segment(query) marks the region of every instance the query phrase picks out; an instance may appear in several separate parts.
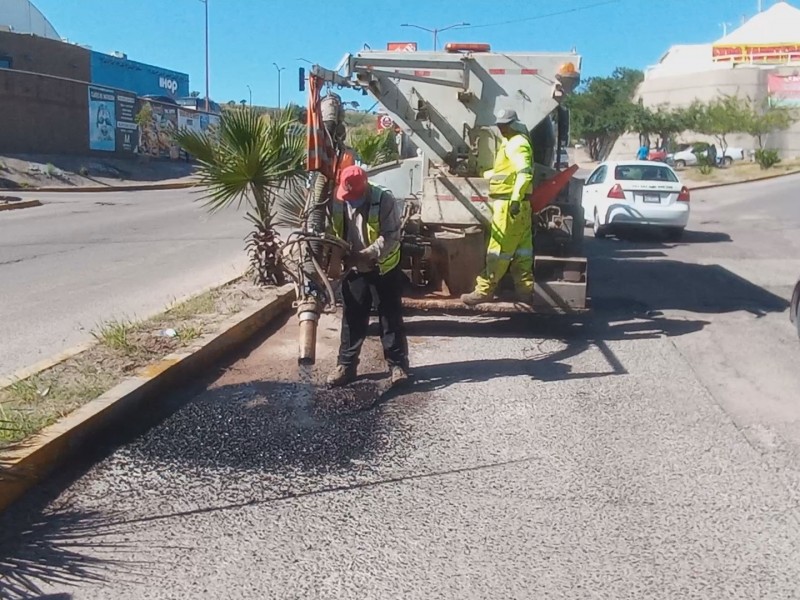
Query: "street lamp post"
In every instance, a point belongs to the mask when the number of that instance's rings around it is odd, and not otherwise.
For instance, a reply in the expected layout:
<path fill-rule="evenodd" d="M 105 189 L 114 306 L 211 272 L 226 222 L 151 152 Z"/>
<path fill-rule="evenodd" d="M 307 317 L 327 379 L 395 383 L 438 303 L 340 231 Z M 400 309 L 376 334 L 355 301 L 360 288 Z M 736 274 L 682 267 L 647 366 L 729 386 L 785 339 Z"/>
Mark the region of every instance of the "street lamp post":
<path fill-rule="evenodd" d="M 455 28 L 471 26 L 466 22 L 461 22 L 442 28 L 436 28 L 432 29 L 413 24 L 409 24 L 405 23 L 400 25 L 403 27 L 410 27 L 419 29 L 433 34 L 433 50 L 436 51 L 438 46 L 438 33 Z"/>
<path fill-rule="evenodd" d="M 252 90 L 250 85 L 248 84 L 246 87 L 248 88 L 249 94 L 249 103 L 252 108 Z"/>
<path fill-rule="evenodd" d="M 277 63 L 273 62 L 277 72 L 278 79 L 278 83 L 277 87 L 278 91 L 278 108 L 281 109 L 281 71 L 286 69 L 283 67 L 278 67 Z"/>
<path fill-rule="evenodd" d="M 205 89 L 205 111 L 209 113 L 209 21 L 208 4 L 209 0 L 198 0 L 203 3 L 205 8 Z"/>

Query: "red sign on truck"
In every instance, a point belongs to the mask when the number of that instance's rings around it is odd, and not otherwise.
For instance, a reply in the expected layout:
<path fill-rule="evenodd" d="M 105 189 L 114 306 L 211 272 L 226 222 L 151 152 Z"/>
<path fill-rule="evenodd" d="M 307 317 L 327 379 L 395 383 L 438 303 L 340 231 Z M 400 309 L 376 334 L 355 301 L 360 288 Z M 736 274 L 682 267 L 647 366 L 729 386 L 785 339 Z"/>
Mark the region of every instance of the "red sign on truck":
<path fill-rule="evenodd" d="M 414 42 L 389 42 L 387 45 L 387 50 L 391 51 L 402 52 L 413 52 L 417 51 L 417 44 Z"/>

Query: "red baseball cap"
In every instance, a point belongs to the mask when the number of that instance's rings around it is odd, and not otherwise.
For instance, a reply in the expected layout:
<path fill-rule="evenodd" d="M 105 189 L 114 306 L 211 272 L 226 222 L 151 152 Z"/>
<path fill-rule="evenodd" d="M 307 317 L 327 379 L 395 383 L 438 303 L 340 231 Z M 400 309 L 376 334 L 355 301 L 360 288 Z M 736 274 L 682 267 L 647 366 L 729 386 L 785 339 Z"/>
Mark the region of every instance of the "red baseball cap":
<path fill-rule="evenodd" d="M 337 186 L 336 196 L 339 200 L 346 201 L 352 201 L 357 200 L 363 197 L 367 188 L 368 178 L 366 172 L 360 167 L 355 165 L 351 165 L 342 170 L 340 174 L 338 188 Z"/>

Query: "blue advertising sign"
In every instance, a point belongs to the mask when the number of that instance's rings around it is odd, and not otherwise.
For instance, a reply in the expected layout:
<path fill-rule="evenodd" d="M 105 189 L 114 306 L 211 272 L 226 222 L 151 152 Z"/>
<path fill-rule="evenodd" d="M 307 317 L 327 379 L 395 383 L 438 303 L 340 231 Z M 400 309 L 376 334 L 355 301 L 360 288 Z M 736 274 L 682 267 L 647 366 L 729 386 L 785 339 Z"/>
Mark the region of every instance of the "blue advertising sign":
<path fill-rule="evenodd" d="M 116 96 L 113 90 L 106 89 L 89 86 L 88 90 L 89 100 L 89 146 L 91 150 L 115 152 L 116 148 Z"/>
<path fill-rule="evenodd" d="M 190 92 L 189 85 L 189 76 L 186 74 L 98 52 L 91 52 L 91 83 L 107 86 L 133 92 L 140 96 L 150 95 L 175 97 L 188 96 Z"/>

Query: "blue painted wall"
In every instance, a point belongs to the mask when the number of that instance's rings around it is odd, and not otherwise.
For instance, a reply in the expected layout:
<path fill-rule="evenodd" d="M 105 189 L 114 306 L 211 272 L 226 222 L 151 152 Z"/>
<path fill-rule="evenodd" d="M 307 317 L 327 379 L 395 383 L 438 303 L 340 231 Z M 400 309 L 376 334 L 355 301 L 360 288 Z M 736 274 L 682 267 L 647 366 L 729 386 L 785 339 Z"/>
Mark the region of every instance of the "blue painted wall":
<path fill-rule="evenodd" d="M 103 85 L 133 92 L 140 96 L 149 95 L 169 96 L 175 98 L 190 95 L 189 75 L 167 69 L 132 61 L 93 51 L 91 55 L 91 79 L 93 84 Z"/>

